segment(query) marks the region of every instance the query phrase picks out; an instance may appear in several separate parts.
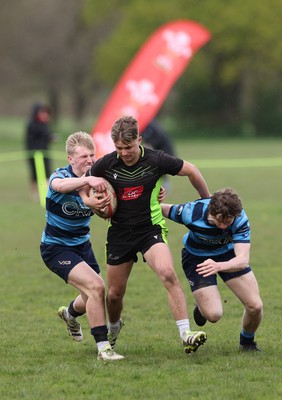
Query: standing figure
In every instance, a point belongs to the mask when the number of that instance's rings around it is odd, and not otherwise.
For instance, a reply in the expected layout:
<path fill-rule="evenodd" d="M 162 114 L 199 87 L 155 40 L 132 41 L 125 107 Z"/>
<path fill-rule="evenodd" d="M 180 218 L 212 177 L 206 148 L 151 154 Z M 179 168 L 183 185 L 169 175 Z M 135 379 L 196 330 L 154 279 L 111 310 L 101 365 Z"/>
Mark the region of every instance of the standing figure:
<path fill-rule="evenodd" d="M 85 172 L 93 165 L 95 153 L 94 144 L 91 136 L 84 132 L 78 132 L 69 136 L 66 142 L 66 151 L 69 164 L 63 168 L 58 168 L 51 176 L 46 202 L 46 225 L 42 235 L 40 250 L 43 261 L 50 270 L 79 291 L 79 295 L 71 301 L 68 307 L 63 306 L 59 308 L 58 315 L 66 324 L 70 336 L 76 341 L 81 341 L 83 337 L 81 326 L 76 318 L 86 313 L 92 334 L 98 347 L 98 359 L 114 361 L 124 359 L 121 355 L 115 353 L 110 346 L 107 335 L 108 333 L 106 321 L 105 298 L 105 285 L 100 273 L 100 269 L 89 241 L 90 219 L 93 214 L 92 209 L 100 209 L 106 206 L 110 200 L 109 196 L 103 198 L 100 192 L 106 189 L 105 179 L 84 176 Z M 78 192 L 85 185 L 93 187 L 98 193 L 91 197 L 90 208 L 84 204 Z"/>
<path fill-rule="evenodd" d="M 176 222 L 185 225 L 189 230 L 183 238 L 184 247 L 182 251 L 182 266 L 196 302 L 194 310 L 194 319 L 198 326 L 204 326 L 207 320 L 213 323 L 217 322 L 222 317 L 223 311 L 221 299 L 217 285 L 217 274 L 222 279 L 230 290 L 234 293 L 244 306 L 241 331 L 239 341 L 239 349 L 243 351 L 260 351 L 254 339 L 255 334 L 260 324 L 263 313 L 263 305 L 259 293 L 258 284 L 249 264 L 250 252 L 250 227 L 248 218 L 242 206 L 241 200 L 232 189 L 227 188 L 216 192 L 209 199 L 203 199 L 176 205 L 168 204 L 162 204 L 163 215 Z"/>
<path fill-rule="evenodd" d="M 160 151 L 149 149 L 141 146 L 142 138 L 139 134 L 137 120 L 130 116 L 126 116 L 117 120 L 112 127 L 111 134 L 116 150 L 96 161 L 86 175 L 91 176 L 103 177 L 111 183 L 117 194 L 118 209 L 111 220 L 107 235 L 107 280 L 108 284 L 107 301 L 107 306 L 109 322 L 109 339 L 113 349 L 119 333 L 123 325 L 121 314 L 123 307 L 123 298 L 125 294 L 128 279 L 134 263 L 137 259 L 137 253 L 141 252 L 143 258 L 158 276 L 168 293 L 168 300 L 171 311 L 177 325 L 186 353 L 195 352 L 199 346 L 206 341 L 206 335 L 203 331 L 195 332 L 190 330 L 185 296 L 175 271 L 171 252 L 167 243 L 167 229 L 162 213 L 158 196 L 162 185 L 162 178 L 164 174 L 187 176 L 201 197 L 210 196 L 206 183 L 198 169 L 194 165 Z M 87 193 L 82 194 L 84 202 L 88 204 Z"/>
<path fill-rule="evenodd" d="M 25 141 L 25 147 L 28 153 L 28 161 L 30 172 L 30 179 L 31 195 L 33 200 L 37 201 L 39 197 L 38 194 L 38 186 L 34 154 L 36 151 L 40 151 L 43 153 L 43 157 L 47 182 L 46 183 L 48 188 L 48 180 L 51 173 L 51 161 L 49 157 L 48 153 L 53 137 L 49 125 L 51 117 L 51 108 L 47 105 L 38 103 L 34 105 L 32 111 L 31 116 L 26 128 Z"/>
<path fill-rule="evenodd" d="M 142 138 L 142 142 L 143 146 L 151 148 L 157 150 L 161 150 L 168 154 L 175 156 L 176 155 L 171 139 L 159 123 L 154 119 L 146 127 L 141 134 Z M 163 185 L 168 193 L 171 189 L 171 185 L 169 181 L 169 178 L 166 174 L 163 178 Z"/>

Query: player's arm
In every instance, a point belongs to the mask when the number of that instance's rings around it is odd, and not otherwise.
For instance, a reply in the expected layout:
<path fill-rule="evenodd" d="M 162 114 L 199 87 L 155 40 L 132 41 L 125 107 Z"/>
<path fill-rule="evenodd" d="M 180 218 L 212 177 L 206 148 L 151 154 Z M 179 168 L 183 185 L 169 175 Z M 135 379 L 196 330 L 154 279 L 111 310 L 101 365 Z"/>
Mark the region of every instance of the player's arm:
<path fill-rule="evenodd" d="M 233 272 L 245 269 L 249 265 L 250 251 L 250 243 L 235 243 L 234 246 L 235 257 L 234 257 L 228 261 L 220 262 L 216 262 L 210 258 L 206 260 L 202 263 L 198 265 L 196 270 L 201 276 L 206 277 L 215 274 L 220 271 L 225 272 Z"/>
<path fill-rule="evenodd" d="M 210 193 L 207 185 L 201 173 L 195 165 L 190 163 L 184 160 L 182 168 L 177 175 L 182 176 L 187 176 L 189 180 L 193 186 L 197 191 L 199 194 L 201 198 L 205 198 L 210 197 Z"/>
<path fill-rule="evenodd" d="M 169 217 L 169 212 L 172 206 L 172 204 L 168 204 L 162 203 L 161 206 L 163 216 L 167 218 Z"/>
<path fill-rule="evenodd" d="M 63 193 L 67 193 L 84 188 L 84 189 L 89 191 L 89 187 L 92 186 L 91 187 L 95 188 L 95 190 L 100 192 L 105 190 L 106 188 L 106 184 L 103 178 L 94 177 L 92 176 L 87 177 L 85 176 L 81 176 L 83 177 L 75 178 L 64 178 L 66 179 L 59 178 L 55 178 L 51 181 L 51 185 L 52 189 L 58 192 Z"/>

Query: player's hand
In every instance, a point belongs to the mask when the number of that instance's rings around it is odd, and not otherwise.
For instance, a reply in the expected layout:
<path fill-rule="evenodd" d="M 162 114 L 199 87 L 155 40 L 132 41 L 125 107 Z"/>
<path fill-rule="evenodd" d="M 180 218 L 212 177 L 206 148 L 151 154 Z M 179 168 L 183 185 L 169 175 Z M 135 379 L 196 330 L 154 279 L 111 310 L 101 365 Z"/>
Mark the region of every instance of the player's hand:
<path fill-rule="evenodd" d="M 107 207 L 110 203 L 110 195 L 106 196 L 101 193 L 97 192 L 89 196 L 87 203 L 89 204 L 86 204 L 94 210 L 104 211 L 102 210 Z"/>
<path fill-rule="evenodd" d="M 164 187 L 161 187 L 160 190 L 159 194 L 158 199 L 160 203 L 164 200 L 166 193 L 166 191 Z"/>
<path fill-rule="evenodd" d="M 196 272 L 204 277 L 208 277 L 208 276 L 216 274 L 219 270 L 219 266 L 218 263 L 211 259 L 208 259 L 204 261 L 204 262 L 197 265 Z"/>
<path fill-rule="evenodd" d="M 89 179 L 88 183 L 90 187 L 94 188 L 96 192 L 102 192 L 106 190 L 107 189 L 107 185 L 105 180 L 103 179 L 105 178 L 90 176 Z"/>

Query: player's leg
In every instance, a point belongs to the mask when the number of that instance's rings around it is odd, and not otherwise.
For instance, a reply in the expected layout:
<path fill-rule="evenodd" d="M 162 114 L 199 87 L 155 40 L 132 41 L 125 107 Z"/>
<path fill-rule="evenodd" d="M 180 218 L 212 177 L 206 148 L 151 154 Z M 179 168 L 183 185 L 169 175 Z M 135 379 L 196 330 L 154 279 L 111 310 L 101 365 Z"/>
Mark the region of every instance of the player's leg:
<path fill-rule="evenodd" d="M 133 260 L 119 265 L 107 265 L 107 278 L 108 290 L 106 300 L 108 315 L 108 335 L 109 341 L 113 350 L 120 331 L 124 324 L 121 315 L 123 307 L 123 298 L 125 294 L 126 290 L 127 283 L 133 264 Z"/>
<path fill-rule="evenodd" d="M 257 281 L 252 271 L 249 272 L 226 281 L 226 284 L 230 289 L 238 298 L 244 306 L 244 310 L 242 320 L 242 330 L 240 336 L 240 348 L 243 350 L 258 350 L 258 349 L 254 341 L 254 337 L 257 330 L 261 322 L 263 314 L 263 304 L 259 293 L 259 289 Z"/>
<path fill-rule="evenodd" d="M 168 300 L 170 308 L 179 330 L 180 336 L 182 338 L 186 353 L 188 353 L 196 351 L 198 347 L 206 341 L 206 334 L 203 332 L 192 332 L 190 329 L 190 325 L 187 310 L 186 299 L 182 288 L 175 271 L 171 251 L 166 243 L 156 243 L 149 248 L 144 254 L 144 258 L 149 265 L 156 273 L 167 290 L 168 296 Z"/>
<path fill-rule="evenodd" d="M 69 284 L 77 288 L 83 295 L 83 299 L 85 303 L 85 308 L 88 320 L 90 326 L 99 326 L 105 324 L 105 310 L 104 306 L 105 292 L 105 286 L 102 277 L 98 274 L 84 262 L 81 262 L 74 267 L 70 272 L 68 278 L 68 284 Z M 77 300 L 81 303 L 82 297 Z"/>
<path fill-rule="evenodd" d="M 202 318 L 202 323 L 198 324 L 200 326 L 204 326 L 204 320 L 207 320 L 212 323 L 216 323 L 222 317 L 223 311 L 221 299 L 218 289 L 217 285 L 210 285 L 212 286 L 202 287 L 193 291 L 193 295 L 198 309 L 198 313 L 195 309 L 194 312 L 194 319 L 197 324 L 197 318 L 201 321 L 200 315 Z"/>
<path fill-rule="evenodd" d="M 175 320 L 187 319 L 187 310 L 186 301 L 184 293 L 177 276 L 174 268 L 172 255 L 170 249 L 166 243 L 156 243 L 144 254 L 144 258 L 149 265 L 156 273 L 167 290 L 168 292 L 168 299 L 171 310 Z"/>
<path fill-rule="evenodd" d="M 78 302 L 84 301 L 88 321 L 91 329 L 91 333 L 96 341 L 98 349 L 98 359 L 107 360 L 119 360 L 124 358 L 113 351 L 108 340 L 108 329 L 106 325 L 105 304 L 105 286 L 102 277 L 84 262 L 81 262 L 70 271 L 68 278 L 68 283 L 80 290 L 81 296 L 77 298 Z"/>
<path fill-rule="evenodd" d="M 115 322 L 119 320 L 123 307 L 123 298 L 125 294 L 126 290 L 127 283 L 133 264 L 133 260 L 119 265 L 107 265 L 107 279 L 108 289 L 106 302 L 107 302 L 108 317 L 110 322 Z"/>

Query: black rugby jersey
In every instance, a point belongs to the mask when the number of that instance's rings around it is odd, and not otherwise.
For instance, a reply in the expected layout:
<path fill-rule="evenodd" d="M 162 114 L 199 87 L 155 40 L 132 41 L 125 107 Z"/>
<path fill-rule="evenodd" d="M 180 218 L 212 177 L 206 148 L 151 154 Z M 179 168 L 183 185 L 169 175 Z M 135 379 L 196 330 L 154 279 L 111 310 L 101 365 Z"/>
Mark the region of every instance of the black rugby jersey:
<path fill-rule="evenodd" d="M 163 151 L 150 149 L 140 146 L 141 150 L 141 156 L 135 165 L 127 166 L 118 156 L 116 151 L 106 155 L 97 161 L 86 174 L 104 178 L 110 182 L 116 191 L 118 202 L 117 210 L 112 219 L 113 224 L 117 223 L 126 226 L 139 226 L 159 224 L 163 219 L 161 208 L 158 197 L 162 182 L 162 176 L 166 174 L 177 175 L 182 168 L 183 164 L 183 160 L 165 153 Z"/>

